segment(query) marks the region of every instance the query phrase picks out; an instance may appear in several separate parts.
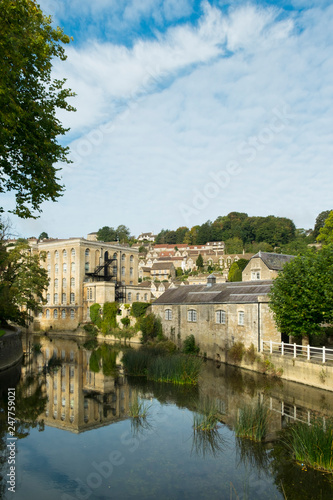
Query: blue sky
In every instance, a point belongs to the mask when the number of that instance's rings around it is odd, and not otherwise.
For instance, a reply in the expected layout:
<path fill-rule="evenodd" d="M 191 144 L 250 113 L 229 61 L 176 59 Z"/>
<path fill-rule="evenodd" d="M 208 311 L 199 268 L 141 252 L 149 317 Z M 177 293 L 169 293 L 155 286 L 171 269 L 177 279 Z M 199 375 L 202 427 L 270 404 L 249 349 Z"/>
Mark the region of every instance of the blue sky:
<path fill-rule="evenodd" d="M 67 190 L 57 203 L 44 203 L 42 216 L 36 221 L 13 219 L 17 232 L 24 236 L 38 235 L 43 231 L 54 237 L 83 236 L 104 226 L 127 225 L 133 234 L 202 223 L 233 211 L 241 211 L 253 215 L 273 215 L 293 218 L 297 227 L 311 228 L 321 210 L 332 209 L 333 151 L 333 7 L 332 2 L 296 0 L 274 2 L 158 0 L 40 0 L 41 8 L 75 40 L 67 48 L 68 61 L 54 64 L 54 76 L 67 78 L 67 83 L 78 95 L 73 101 L 78 112 L 59 114 L 60 119 L 71 129 L 64 141 L 71 149 L 72 165 L 62 167 L 61 176 Z M 12 205 L 12 196 L 6 195 L 7 209 Z"/>

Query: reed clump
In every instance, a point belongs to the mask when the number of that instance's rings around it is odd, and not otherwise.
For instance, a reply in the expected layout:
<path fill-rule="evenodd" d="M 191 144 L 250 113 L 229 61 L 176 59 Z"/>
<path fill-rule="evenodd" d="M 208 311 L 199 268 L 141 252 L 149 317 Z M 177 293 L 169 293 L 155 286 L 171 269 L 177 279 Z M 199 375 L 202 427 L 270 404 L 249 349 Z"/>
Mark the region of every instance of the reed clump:
<path fill-rule="evenodd" d="M 156 348 L 145 348 L 138 350 L 129 350 L 125 352 L 122 361 L 126 370 L 129 375 L 140 376 L 146 376 L 148 380 L 152 380 L 158 382 L 164 382 L 184 385 L 189 384 L 193 385 L 197 384 L 200 371 L 203 361 L 199 358 L 178 353 L 174 354 L 165 352 L 166 351 Z"/>
<path fill-rule="evenodd" d="M 244 406 L 239 409 L 239 413 L 238 420 L 235 427 L 235 432 L 238 437 L 242 437 L 254 440 L 255 441 L 262 441 L 265 437 L 267 432 L 269 415 L 269 409 L 261 403 L 257 403 L 256 405 L 250 405 Z"/>
<path fill-rule="evenodd" d="M 201 400 L 196 410 L 193 414 L 193 428 L 195 432 L 210 432 L 216 430 L 218 423 L 221 419 L 222 411 L 219 404 L 215 401 L 213 401 L 209 398 L 205 398 Z"/>
<path fill-rule="evenodd" d="M 333 419 L 328 419 L 324 420 L 317 417 L 310 425 L 303 422 L 297 422 L 289 426 L 283 433 L 282 438 L 282 442 L 286 447 L 292 458 L 304 466 L 332 473 L 333 471 Z"/>
<path fill-rule="evenodd" d="M 129 415 L 131 418 L 140 419 L 145 419 L 148 415 L 149 410 L 152 405 L 147 403 L 147 402 L 141 400 L 137 397 L 135 397 L 129 407 Z"/>

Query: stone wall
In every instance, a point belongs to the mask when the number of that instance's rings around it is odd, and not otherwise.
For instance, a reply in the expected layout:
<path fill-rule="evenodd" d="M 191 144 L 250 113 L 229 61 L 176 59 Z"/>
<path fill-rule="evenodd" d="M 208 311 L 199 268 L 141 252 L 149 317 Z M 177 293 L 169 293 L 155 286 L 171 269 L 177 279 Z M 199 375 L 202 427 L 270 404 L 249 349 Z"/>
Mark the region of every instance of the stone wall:
<path fill-rule="evenodd" d="M 23 353 L 22 347 L 21 336 L 19 332 L 7 332 L 4 336 L 0 338 L 0 371 L 8 368 L 14 365 L 22 359 Z"/>

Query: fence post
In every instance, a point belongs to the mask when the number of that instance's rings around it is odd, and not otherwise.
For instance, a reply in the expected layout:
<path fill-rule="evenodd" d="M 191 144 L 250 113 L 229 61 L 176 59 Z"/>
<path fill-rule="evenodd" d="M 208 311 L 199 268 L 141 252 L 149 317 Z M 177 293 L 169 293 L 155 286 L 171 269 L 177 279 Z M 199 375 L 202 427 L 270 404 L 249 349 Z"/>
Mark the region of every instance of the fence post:
<path fill-rule="evenodd" d="M 294 356 L 292 357 L 296 358 L 296 343 L 294 343 Z"/>
<path fill-rule="evenodd" d="M 272 354 L 272 340 L 270 340 L 270 354 Z"/>
<path fill-rule="evenodd" d="M 309 362 L 310 358 L 310 346 L 308 343 L 307 348 L 307 359 Z"/>
<path fill-rule="evenodd" d="M 281 354 L 283 357 L 284 353 L 284 343 L 282 340 L 281 345 Z"/>
<path fill-rule="evenodd" d="M 326 360 L 325 357 L 325 346 L 323 346 L 322 350 L 323 348 L 323 354 L 322 361 L 324 364 Z"/>

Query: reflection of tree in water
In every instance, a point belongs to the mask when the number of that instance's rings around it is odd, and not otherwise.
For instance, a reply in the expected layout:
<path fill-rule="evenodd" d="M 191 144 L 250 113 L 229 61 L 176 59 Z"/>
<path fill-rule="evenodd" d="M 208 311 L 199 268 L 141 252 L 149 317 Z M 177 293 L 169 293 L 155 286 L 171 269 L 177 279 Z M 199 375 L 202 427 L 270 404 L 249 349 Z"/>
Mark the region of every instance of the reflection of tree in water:
<path fill-rule="evenodd" d="M 36 377 L 30 375 L 24 380 L 19 381 L 21 370 L 21 364 L 19 368 L 15 367 L 2 374 L 0 378 L 1 391 L 0 398 L 0 496 L 1 499 L 3 495 L 6 487 L 6 482 L 8 451 L 7 445 L 8 413 L 8 387 L 16 387 L 15 396 L 15 417 L 16 421 L 15 426 L 16 432 L 15 436 L 19 439 L 25 438 L 29 435 L 30 429 L 38 427 L 40 431 L 44 430 L 44 421 L 39 419 L 40 414 L 44 412 L 47 400 L 43 393 L 43 382 L 39 384 Z"/>
<path fill-rule="evenodd" d="M 113 376 L 115 377 L 118 373 L 116 362 L 117 356 L 119 354 L 119 350 L 116 350 L 113 346 L 109 346 L 108 344 L 104 343 L 96 349 L 91 352 L 89 363 L 89 367 L 92 372 L 97 373 L 100 371 L 102 364 L 102 371 L 105 376 Z"/>

